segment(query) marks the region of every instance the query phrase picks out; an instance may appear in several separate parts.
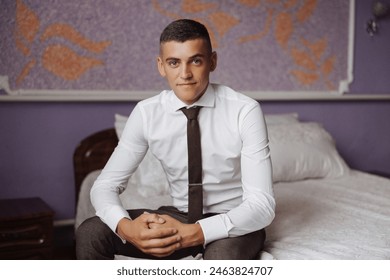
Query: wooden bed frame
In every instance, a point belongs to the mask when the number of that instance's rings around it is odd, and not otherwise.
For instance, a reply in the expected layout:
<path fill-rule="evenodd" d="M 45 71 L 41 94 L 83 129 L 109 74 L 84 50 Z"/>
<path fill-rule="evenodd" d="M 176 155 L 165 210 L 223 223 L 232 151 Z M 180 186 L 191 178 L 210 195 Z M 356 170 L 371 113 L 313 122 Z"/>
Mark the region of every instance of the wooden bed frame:
<path fill-rule="evenodd" d="M 102 169 L 105 165 L 118 143 L 118 138 L 114 128 L 110 128 L 102 131 L 97 132 L 89 136 L 80 142 L 76 148 L 74 153 L 73 158 L 75 181 L 75 185 L 76 205 L 77 203 L 79 194 L 82 183 L 85 177 L 92 171 Z"/>

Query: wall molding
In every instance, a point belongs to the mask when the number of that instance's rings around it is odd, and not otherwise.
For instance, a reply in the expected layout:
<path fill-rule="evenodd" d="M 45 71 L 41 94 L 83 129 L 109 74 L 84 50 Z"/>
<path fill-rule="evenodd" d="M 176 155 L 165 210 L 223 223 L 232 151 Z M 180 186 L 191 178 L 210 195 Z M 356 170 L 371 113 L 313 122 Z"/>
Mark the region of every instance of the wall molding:
<path fill-rule="evenodd" d="M 0 103 L 9 102 L 137 102 L 157 94 L 157 91 L 121 92 L 123 93 L 105 91 L 100 93 L 76 94 L 62 93 L 57 91 L 56 94 L 18 95 L 0 95 Z M 386 100 L 390 101 L 390 94 L 349 94 L 351 93 L 340 95 L 339 93 L 319 92 L 266 92 L 256 91 L 246 92 L 242 92 L 251 98 L 261 101 L 281 101 L 285 102 L 292 101 L 365 101 Z M 108 94 L 110 97 L 106 98 Z"/>
<path fill-rule="evenodd" d="M 38 90 L 28 89 L 30 90 L 20 89 L 14 91 L 10 89 L 7 76 L 0 76 L 0 90 L 2 89 L 5 94 L 0 94 L 0 102 L 135 102 L 157 95 L 160 91 L 127 91 L 105 90 Z M 390 100 L 390 92 L 387 94 L 349 94 L 351 93 L 341 94 L 336 91 L 331 91 L 327 92 L 323 91 L 241 91 L 251 98 L 261 101 L 337 101 L 360 100 Z"/>

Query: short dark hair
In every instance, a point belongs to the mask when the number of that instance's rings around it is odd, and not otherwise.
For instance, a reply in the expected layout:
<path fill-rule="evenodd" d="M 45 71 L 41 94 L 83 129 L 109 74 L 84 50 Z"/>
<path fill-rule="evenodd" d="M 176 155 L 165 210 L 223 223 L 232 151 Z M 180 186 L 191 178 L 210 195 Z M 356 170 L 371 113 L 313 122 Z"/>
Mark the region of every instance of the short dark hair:
<path fill-rule="evenodd" d="M 188 19 L 180 19 L 172 22 L 167 26 L 165 28 L 161 34 L 160 39 L 160 44 L 171 41 L 184 42 L 188 40 L 200 39 L 204 39 L 209 48 L 210 52 L 212 51 L 211 40 L 207 28 L 202 24 L 194 20 Z"/>

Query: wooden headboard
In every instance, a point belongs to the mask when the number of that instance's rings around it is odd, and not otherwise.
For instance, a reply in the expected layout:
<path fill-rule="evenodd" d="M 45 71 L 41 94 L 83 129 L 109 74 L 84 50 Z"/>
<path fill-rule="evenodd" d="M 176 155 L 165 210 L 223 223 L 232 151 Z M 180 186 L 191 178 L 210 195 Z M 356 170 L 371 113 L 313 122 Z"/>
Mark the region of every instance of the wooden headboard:
<path fill-rule="evenodd" d="M 83 181 L 86 176 L 92 171 L 102 169 L 105 165 L 118 143 L 118 139 L 114 128 L 101 131 L 95 133 L 82 140 L 76 148 L 73 156 L 73 160 L 75 179 L 76 203 L 77 204 L 80 189 Z"/>

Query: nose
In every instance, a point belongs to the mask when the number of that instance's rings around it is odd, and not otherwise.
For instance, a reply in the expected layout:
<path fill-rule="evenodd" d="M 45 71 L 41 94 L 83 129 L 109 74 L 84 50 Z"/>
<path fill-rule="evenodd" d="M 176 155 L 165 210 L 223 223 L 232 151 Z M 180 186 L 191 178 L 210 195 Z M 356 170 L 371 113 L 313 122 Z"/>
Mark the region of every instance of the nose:
<path fill-rule="evenodd" d="M 191 67 L 187 65 L 183 64 L 182 67 L 180 75 L 181 78 L 185 80 L 192 78 L 192 76 Z"/>

